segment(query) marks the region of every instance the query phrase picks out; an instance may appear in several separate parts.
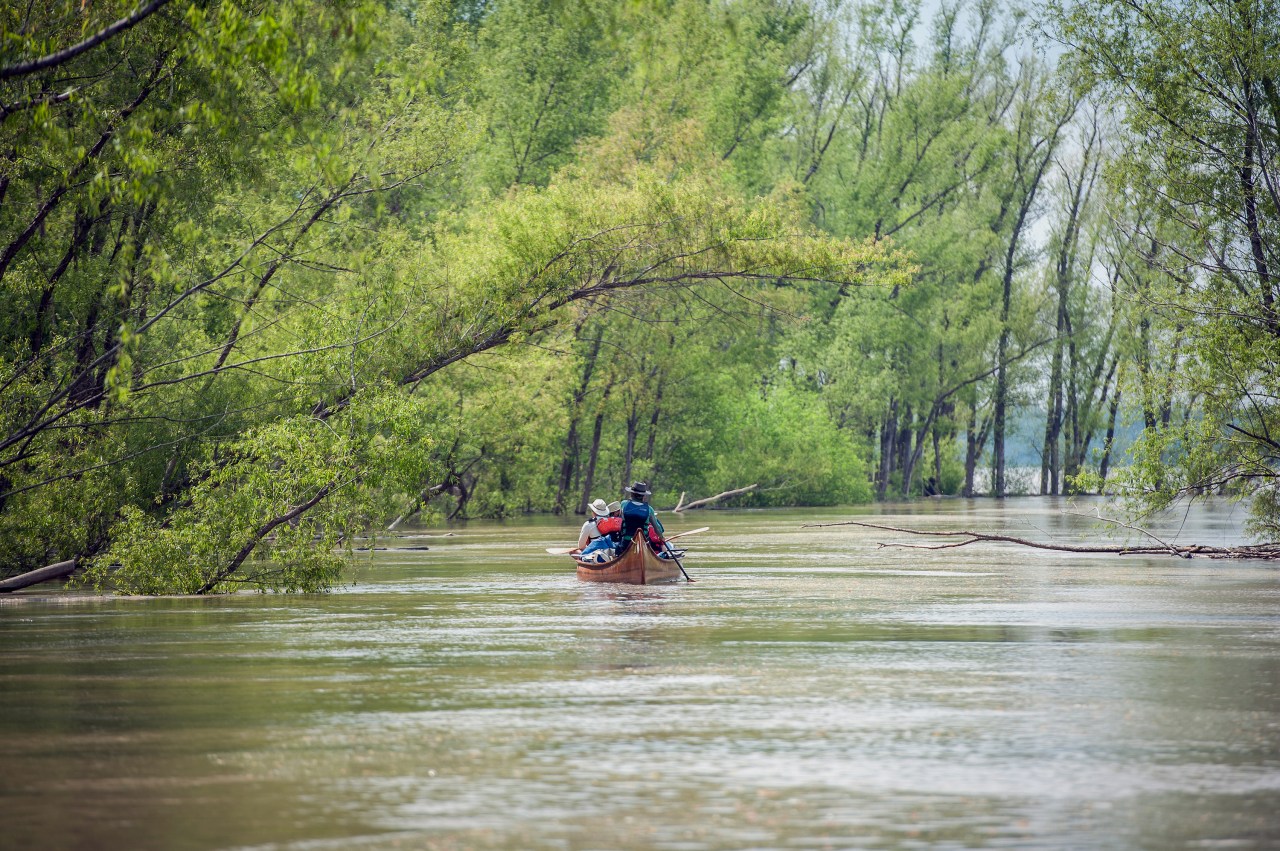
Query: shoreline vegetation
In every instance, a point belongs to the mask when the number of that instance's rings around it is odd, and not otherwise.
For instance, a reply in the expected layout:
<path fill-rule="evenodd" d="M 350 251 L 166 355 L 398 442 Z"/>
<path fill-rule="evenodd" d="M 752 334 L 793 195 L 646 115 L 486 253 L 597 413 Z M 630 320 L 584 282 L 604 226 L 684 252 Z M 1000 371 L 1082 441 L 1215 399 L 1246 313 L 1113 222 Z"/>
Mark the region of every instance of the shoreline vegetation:
<path fill-rule="evenodd" d="M 1124 498 L 1125 522 L 1210 494 L 1248 501 L 1254 540 L 1280 539 L 1280 16 L 1271 0 L 1056 0 L 1041 10 L 1009 0 L 949 4 L 746 0 L 619 4 L 605 0 L 361 0 L 336 6 L 316 0 L 51 1 L 3 7 L 0 16 L 0 466 L 0 581 L 72 561 L 79 582 L 127 594 L 324 590 L 338 580 L 355 537 L 405 521 L 584 513 L 589 501 L 638 478 L 657 483 L 659 505 L 852 505 L 933 495 L 1108 494 Z"/>
<path fill-rule="evenodd" d="M 1024 547 L 1068 553 L 1130 555 L 1168 555 L 1181 558 L 1240 559 L 1271 560 L 1280 559 L 1280 542 L 1222 546 L 1169 543 L 1142 527 L 1099 515 L 1064 512 L 1100 522 L 1111 530 L 1124 529 L 1151 540 L 1155 544 L 1098 545 L 1049 543 L 989 530 L 981 531 L 950 529 L 919 529 L 851 520 L 801 524 L 801 528 L 823 528 L 851 526 L 895 532 L 911 536 L 967 539 L 930 545 L 899 542 L 876 542 L 876 549 L 892 548 L 937 550 L 958 548 L 976 543 L 1005 543 Z M 436 533 L 398 532 L 390 527 L 384 531 L 353 537 L 352 542 L 371 542 L 344 550 L 340 545 L 336 552 L 351 553 L 429 551 L 432 546 L 424 544 L 401 546 L 378 545 L 384 541 L 414 541 L 453 537 L 466 534 L 452 531 Z M 74 582 L 73 575 L 85 565 L 70 560 L 0 580 L 0 595 L 60 579 Z M 1021 499 L 1033 499 L 1044 495 L 1027 493 L 1015 493 L 1000 497 L 980 495 L 969 497 L 940 494 L 931 497 L 878 505 L 918 505 L 929 502 L 953 500 L 990 501 L 1000 504 Z M 683 510 L 742 511 L 741 507 L 713 504 L 715 497 L 685 506 Z M 832 506 L 786 506 L 773 509 L 747 509 L 761 511 L 824 508 L 837 508 Z M 674 507 L 659 513 L 677 514 Z M 197 594 L 164 596 L 201 596 Z"/>

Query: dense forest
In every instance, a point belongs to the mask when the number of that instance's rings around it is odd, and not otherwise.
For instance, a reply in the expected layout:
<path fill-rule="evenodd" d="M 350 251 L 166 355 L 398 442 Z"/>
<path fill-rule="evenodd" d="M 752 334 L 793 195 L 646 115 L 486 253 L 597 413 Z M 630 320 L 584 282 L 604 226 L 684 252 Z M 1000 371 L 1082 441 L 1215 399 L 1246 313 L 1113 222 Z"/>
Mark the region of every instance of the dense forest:
<path fill-rule="evenodd" d="M 1122 0 L 1059 5 L 1038 18 L 1005 1 L 805 0 L 421 0 L 52 0 L 4 5 L 0 23 L 0 575 L 74 557 L 99 584 L 139 593 L 322 589 L 335 582 L 354 534 L 418 512 L 429 520 L 573 511 L 637 478 L 653 483 L 658 508 L 752 485 L 733 505 L 825 505 L 940 495 L 1115 492 L 1143 510 L 1214 492 L 1249 499 L 1258 536 L 1280 532 L 1280 320 L 1275 279 L 1280 252 L 1280 10 L 1272 0 Z M 1030 448 L 1039 470 L 1015 470 L 1015 442 Z"/>

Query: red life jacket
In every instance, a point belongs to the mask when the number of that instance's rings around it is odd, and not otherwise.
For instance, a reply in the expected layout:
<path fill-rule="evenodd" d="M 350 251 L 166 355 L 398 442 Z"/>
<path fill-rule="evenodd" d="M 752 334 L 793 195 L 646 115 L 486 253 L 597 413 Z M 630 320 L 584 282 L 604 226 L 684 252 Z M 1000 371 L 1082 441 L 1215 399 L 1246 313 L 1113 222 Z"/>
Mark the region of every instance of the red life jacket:
<path fill-rule="evenodd" d="M 610 516 L 596 520 L 596 529 L 603 535 L 615 533 L 620 531 L 622 527 L 622 518 Z"/>

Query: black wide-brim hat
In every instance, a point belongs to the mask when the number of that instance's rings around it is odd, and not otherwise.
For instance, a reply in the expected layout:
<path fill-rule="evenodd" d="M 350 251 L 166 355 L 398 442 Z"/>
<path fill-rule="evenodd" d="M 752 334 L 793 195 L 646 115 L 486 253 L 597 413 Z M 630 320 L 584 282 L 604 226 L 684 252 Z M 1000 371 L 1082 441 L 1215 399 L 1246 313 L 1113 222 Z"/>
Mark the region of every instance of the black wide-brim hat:
<path fill-rule="evenodd" d="M 647 496 L 652 494 L 647 483 L 638 480 L 626 489 L 627 492 L 637 496 Z"/>

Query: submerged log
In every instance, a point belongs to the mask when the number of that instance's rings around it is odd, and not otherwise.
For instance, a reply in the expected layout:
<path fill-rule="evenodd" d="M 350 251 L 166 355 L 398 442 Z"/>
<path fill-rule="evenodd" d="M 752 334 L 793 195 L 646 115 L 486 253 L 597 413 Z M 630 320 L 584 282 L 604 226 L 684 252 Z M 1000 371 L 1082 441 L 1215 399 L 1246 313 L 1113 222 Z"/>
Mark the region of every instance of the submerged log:
<path fill-rule="evenodd" d="M 76 569 L 77 563 L 76 559 L 71 559 L 34 570 L 0 581 L 0 592 L 7 593 L 37 584 L 70 575 Z"/>
<path fill-rule="evenodd" d="M 966 540 L 931 545 L 894 542 L 877 542 L 877 548 L 891 547 L 934 550 L 956 548 L 979 542 L 1011 543 L 1016 545 L 1045 550 L 1089 554 L 1142 555 L 1170 555 L 1188 559 L 1197 556 L 1219 559 L 1280 559 L 1280 542 L 1232 547 L 1219 547 L 1199 544 L 1187 545 L 1173 545 L 1157 540 L 1157 545 L 1089 546 L 1044 543 L 1002 534 L 960 530 L 920 530 L 856 521 L 843 521 L 833 523 L 803 524 L 801 528 L 819 528 L 848 525 L 920 536 L 962 538 Z M 1154 538 L 1148 531 L 1138 530 Z"/>

